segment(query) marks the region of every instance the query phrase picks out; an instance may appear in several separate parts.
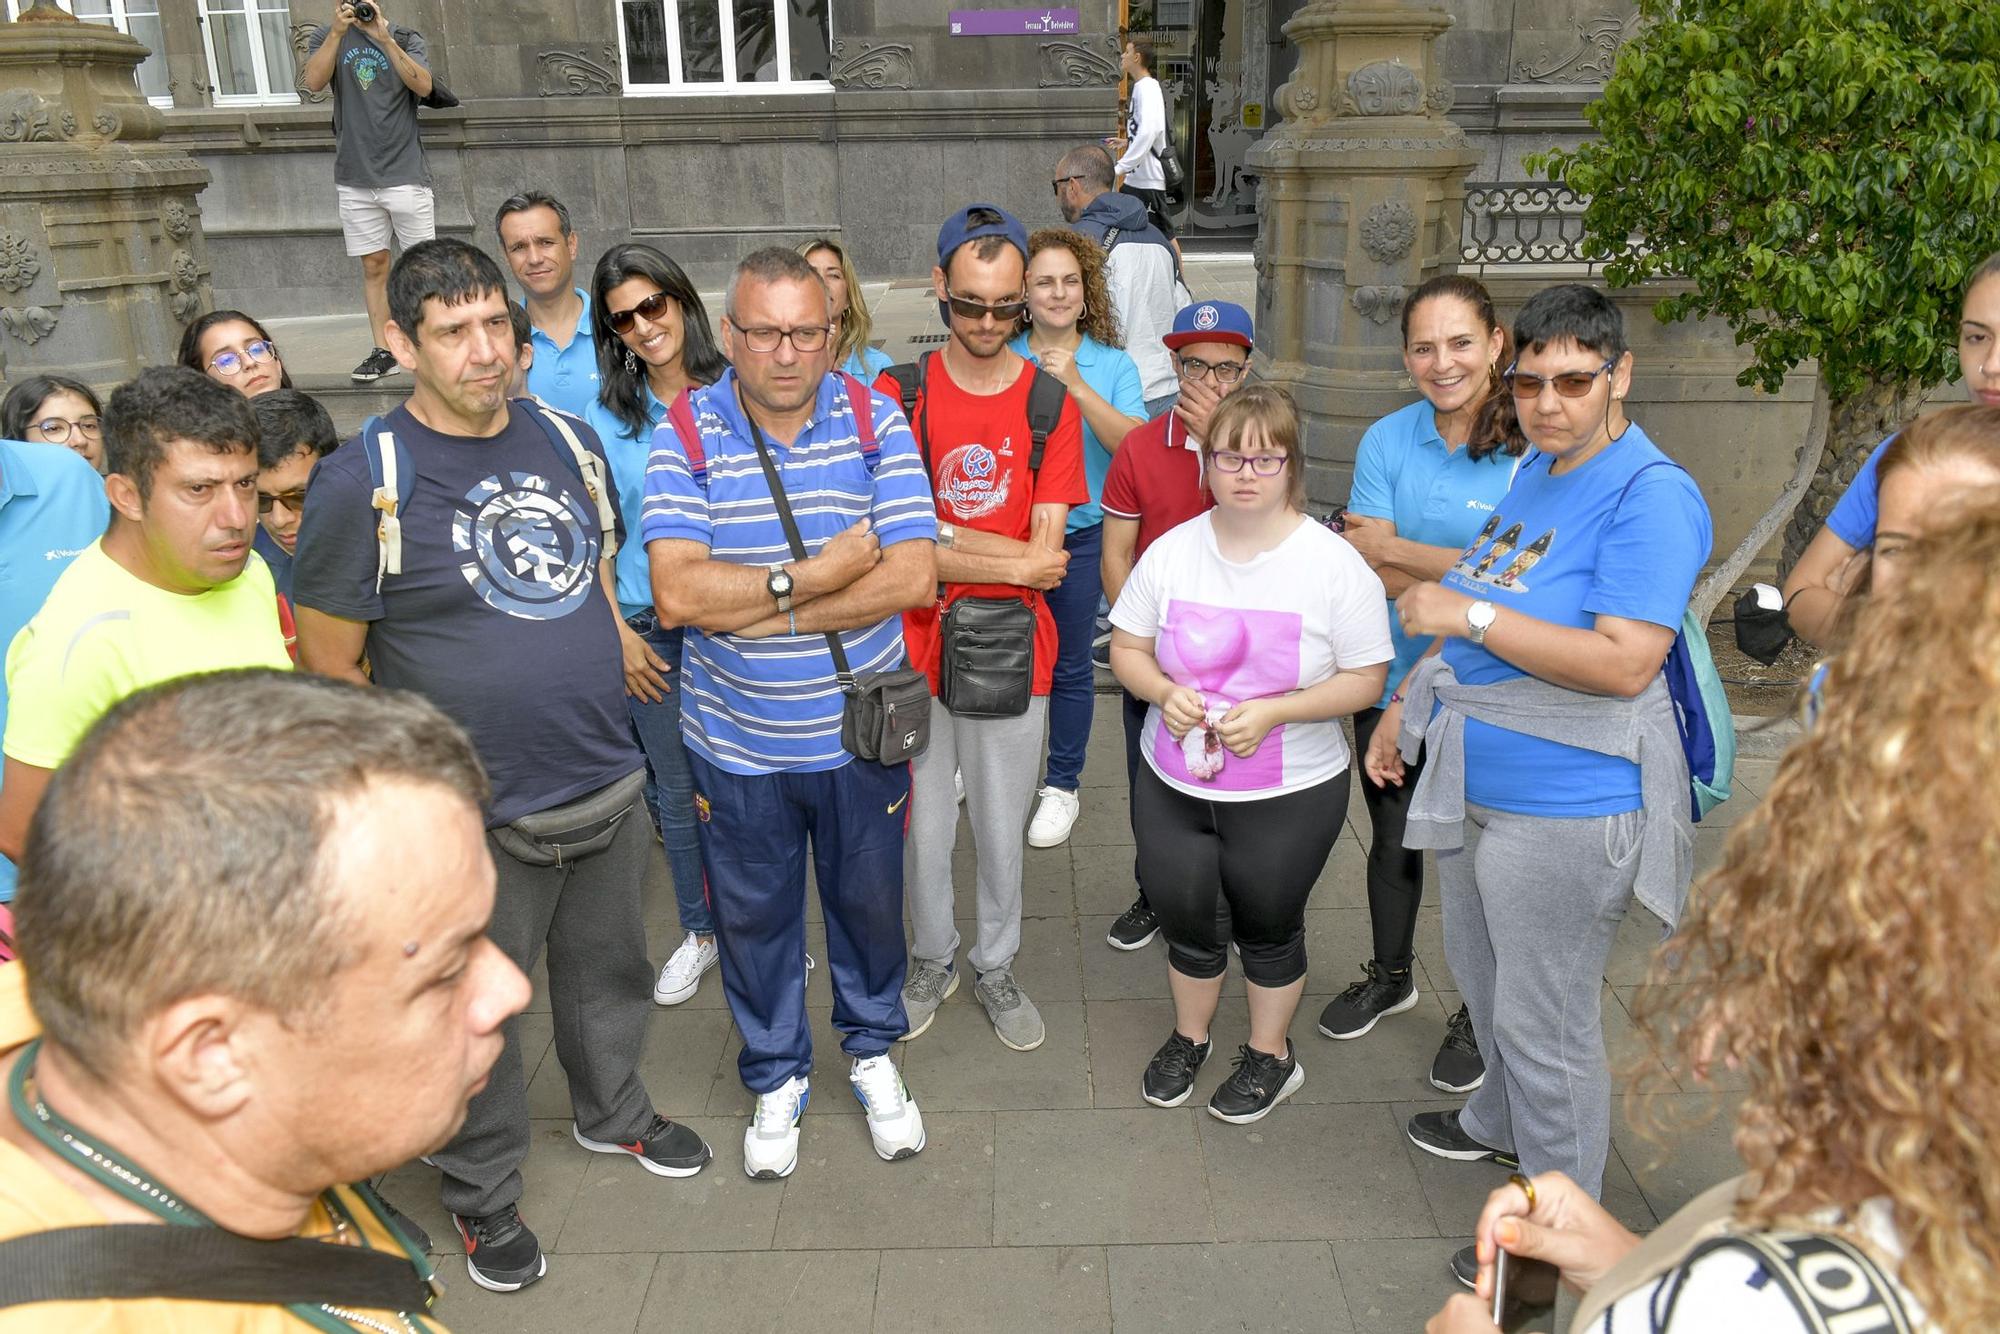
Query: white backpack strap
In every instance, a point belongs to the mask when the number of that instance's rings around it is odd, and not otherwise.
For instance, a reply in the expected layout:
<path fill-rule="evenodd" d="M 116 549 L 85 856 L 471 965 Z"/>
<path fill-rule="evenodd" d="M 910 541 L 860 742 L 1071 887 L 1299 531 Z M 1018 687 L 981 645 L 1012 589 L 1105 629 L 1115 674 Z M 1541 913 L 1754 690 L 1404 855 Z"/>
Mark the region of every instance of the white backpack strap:
<path fill-rule="evenodd" d="M 379 460 L 382 483 L 374 489 L 371 503 L 377 512 L 378 562 L 375 587 L 379 596 L 385 574 L 402 574 L 402 535 L 398 511 L 402 500 L 397 465 L 397 450 L 393 435 L 385 429 L 377 432 L 371 441 Z"/>
<path fill-rule="evenodd" d="M 602 460 L 583 445 L 571 427 L 566 415 L 538 402 L 536 406 L 564 442 L 571 453 L 588 492 L 596 507 L 602 538 L 602 558 L 613 558 L 620 547 L 616 535 L 616 515 Z"/>

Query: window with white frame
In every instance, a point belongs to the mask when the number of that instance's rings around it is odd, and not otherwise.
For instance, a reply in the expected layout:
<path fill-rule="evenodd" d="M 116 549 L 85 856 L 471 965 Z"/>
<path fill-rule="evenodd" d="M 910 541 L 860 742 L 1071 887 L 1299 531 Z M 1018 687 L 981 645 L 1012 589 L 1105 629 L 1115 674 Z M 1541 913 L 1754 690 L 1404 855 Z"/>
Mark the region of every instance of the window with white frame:
<path fill-rule="evenodd" d="M 79 19 L 111 26 L 143 43 L 150 53 L 136 70 L 140 93 L 156 106 L 167 107 L 173 103 L 169 90 L 163 26 L 161 22 L 159 0 L 71 0 L 70 11 Z M 33 0 L 7 0 L 8 18 L 16 18 Z"/>
<path fill-rule="evenodd" d="M 290 0 L 200 0 L 199 10 L 208 65 L 214 87 L 212 99 L 216 106 L 293 104 L 297 102 L 295 60 L 291 41 Z"/>
<path fill-rule="evenodd" d="M 625 92 L 639 94 L 741 91 L 810 91 L 827 89 L 830 70 L 828 0 L 619 0 L 619 31 Z"/>

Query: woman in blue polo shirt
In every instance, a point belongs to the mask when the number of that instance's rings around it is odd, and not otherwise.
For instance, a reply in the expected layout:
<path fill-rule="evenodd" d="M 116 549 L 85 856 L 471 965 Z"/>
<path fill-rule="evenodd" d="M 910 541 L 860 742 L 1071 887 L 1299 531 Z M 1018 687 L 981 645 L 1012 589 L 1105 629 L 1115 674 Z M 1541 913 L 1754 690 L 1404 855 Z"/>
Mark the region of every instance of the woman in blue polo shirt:
<path fill-rule="evenodd" d="M 594 270 L 590 294 L 592 332 L 599 368 L 599 395 L 585 414 L 603 444 L 618 497 L 624 535 L 615 558 L 616 596 L 621 616 L 629 711 L 649 768 L 648 799 L 667 852 L 684 939 L 664 967 L 653 996 L 659 1004 L 674 1005 L 693 997 L 702 975 L 718 961 L 693 810 L 693 780 L 682 741 L 678 681 L 683 631 L 658 626 L 646 547 L 638 537 L 652 436 L 673 398 L 691 386 L 713 383 L 726 369 L 698 292 L 677 263 L 650 245 L 625 243 L 605 252 Z"/>
<path fill-rule="evenodd" d="M 1499 375 L 1509 360 L 1507 338 L 1486 287 L 1471 278 L 1455 274 L 1437 276 L 1416 289 L 1402 311 L 1403 359 L 1421 399 L 1373 423 L 1359 443 L 1345 535 L 1382 579 L 1391 604 L 1412 583 L 1442 578 L 1492 514 L 1526 445 Z M 1373 832 L 1366 873 L 1374 952 L 1363 977 L 1324 1007 L 1319 1032 L 1336 1039 L 1361 1038 L 1383 1016 L 1413 1008 L 1419 998 L 1413 977 L 1415 924 L 1422 891 L 1422 854 L 1402 846 L 1409 788 L 1377 784 L 1361 773 L 1362 792 Z M 1468 1092 L 1483 1080 L 1483 1065 L 1464 1006 L 1459 1007 L 1433 1064 L 1430 1081 L 1445 1092 Z M 1364 754 L 1395 689 L 1432 641 L 1406 633 L 1391 617 L 1395 654 L 1381 700 L 1355 716 L 1356 748 Z"/>
<path fill-rule="evenodd" d="M 1089 503 L 1070 509 L 1064 542 L 1070 561 L 1061 583 L 1045 595 L 1058 629 L 1058 653 L 1049 706 L 1049 753 L 1045 779 L 1027 835 L 1030 847 L 1056 847 L 1067 840 L 1080 811 L 1080 779 L 1094 710 L 1095 678 L 1091 648 L 1101 591 L 1102 515 L 1100 503 L 1112 456 L 1127 432 L 1145 423 L 1145 400 L 1137 367 L 1125 350 L 1104 275 L 1104 250 L 1080 233 L 1064 228 L 1047 228 L 1031 235 L 1024 331 L 1013 340 L 1013 349 L 1062 381 L 1082 416 Z"/>

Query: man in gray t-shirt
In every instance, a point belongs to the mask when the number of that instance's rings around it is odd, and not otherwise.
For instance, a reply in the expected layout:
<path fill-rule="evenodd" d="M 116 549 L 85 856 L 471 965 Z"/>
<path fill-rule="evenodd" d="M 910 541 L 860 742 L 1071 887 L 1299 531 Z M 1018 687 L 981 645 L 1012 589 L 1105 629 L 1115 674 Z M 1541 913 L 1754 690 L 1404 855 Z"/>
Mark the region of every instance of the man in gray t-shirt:
<path fill-rule="evenodd" d="M 434 201 L 419 136 L 418 103 L 434 89 L 423 36 L 411 28 L 390 25 L 380 4 L 369 0 L 362 6 L 373 11 L 364 23 L 355 11 L 360 0 L 337 0 L 332 25 L 316 27 L 309 37 L 300 83 L 308 92 L 332 87 L 336 144 L 335 181 L 347 254 L 360 258 L 374 347 L 350 377 L 357 383 L 370 383 L 401 368 L 386 346 L 391 231 L 403 249 L 434 236 Z"/>

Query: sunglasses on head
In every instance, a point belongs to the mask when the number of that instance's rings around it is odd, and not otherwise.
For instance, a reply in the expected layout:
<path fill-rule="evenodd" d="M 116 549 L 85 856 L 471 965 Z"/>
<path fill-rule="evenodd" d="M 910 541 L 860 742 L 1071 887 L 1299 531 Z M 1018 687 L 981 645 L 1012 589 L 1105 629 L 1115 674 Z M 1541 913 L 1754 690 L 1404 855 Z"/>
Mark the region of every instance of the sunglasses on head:
<path fill-rule="evenodd" d="M 1028 307 L 1025 298 L 991 305 L 947 292 L 947 302 L 952 313 L 967 320 L 978 321 L 989 316 L 1001 323 L 1010 323 L 1018 320 Z"/>
<path fill-rule="evenodd" d="M 644 298 L 633 307 L 625 310 L 615 310 L 608 313 L 607 322 L 613 331 L 620 334 L 627 333 L 633 328 L 637 318 L 642 316 L 650 322 L 657 323 L 670 304 L 677 304 L 672 296 L 662 290 Z"/>
<path fill-rule="evenodd" d="M 278 504 L 283 504 L 287 510 L 295 514 L 301 513 L 307 490 L 302 487 L 293 490 L 277 493 L 268 493 L 260 492 L 258 496 L 258 510 L 260 514 L 268 514 Z"/>
<path fill-rule="evenodd" d="M 1591 372 L 1573 371 L 1559 373 L 1548 378 L 1518 371 L 1512 365 L 1501 377 L 1517 400 L 1532 401 L 1540 397 L 1544 385 L 1552 385 L 1559 396 L 1565 398 L 1581 398 L 1589 393 L 1597 377 L 1605 373 L 1615 366 L 1618 359 L 1614 357 L 1605 361 L 1601 366 Z"/>
<path fill-rule="evenodd" d="M 223 377 L 232 377 L 245 371 L 253 364 L 263 364 L 272 361 L 277 356 L 277 349 L 272 342 L 262 339 L 254 339 L 244 345 L 241 353 L 226 350 L 217 354 L 208 364 L 210 370 Z"/>

